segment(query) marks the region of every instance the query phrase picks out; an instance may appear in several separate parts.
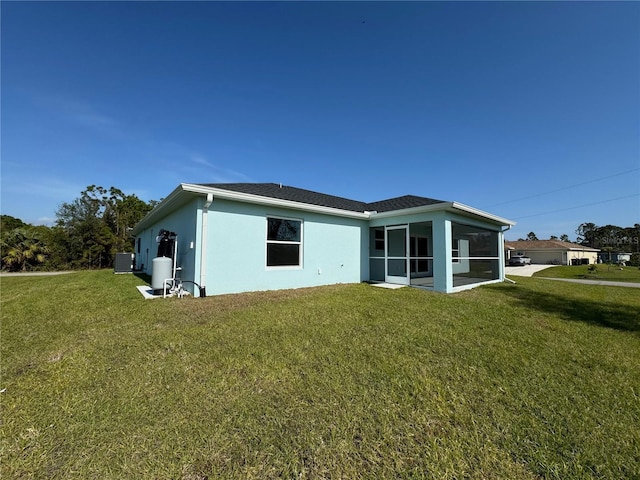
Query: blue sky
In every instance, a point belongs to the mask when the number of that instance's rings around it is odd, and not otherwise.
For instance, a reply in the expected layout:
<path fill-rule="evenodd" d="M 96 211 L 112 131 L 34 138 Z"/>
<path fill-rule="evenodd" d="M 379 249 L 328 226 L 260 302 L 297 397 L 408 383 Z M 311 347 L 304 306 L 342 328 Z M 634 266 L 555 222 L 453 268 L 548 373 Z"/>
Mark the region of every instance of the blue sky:
<path fill-rule="evenodd" d="M 629 226 L 640 222 L 640 3 L 636 2 L 283 2 L 2 2 L 1 9 L 1 156 L 2 213 L 33 223 L 52 223 L 58 205 L 74 199 L 90 184 L 116 187 L 147 200 L 164 198 L 181 182 L 274 182 L 370 202 L 407 194 L 457 201 L 519 222 L 506 237 L 513 240 L 533 231 L 541 238 L 567 233 L 574 240 L 576 227 L 583 222 Z"/>

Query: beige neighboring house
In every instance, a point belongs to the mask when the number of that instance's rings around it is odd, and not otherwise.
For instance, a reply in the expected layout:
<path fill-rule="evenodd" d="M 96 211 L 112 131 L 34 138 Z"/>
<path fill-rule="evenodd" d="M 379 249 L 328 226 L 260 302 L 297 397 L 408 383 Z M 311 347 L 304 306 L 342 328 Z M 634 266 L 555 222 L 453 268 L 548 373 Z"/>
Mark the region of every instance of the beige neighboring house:
<path fill-rule="evenodd" d="M 591 264 L 597 263 L 599 249 L 588 247 L 573 243 L 556 240 L 535 240 L 531 241 L 505 241 L 505 256 L 507 263 L 511 257 L 519 255 L 530 257 L 533 264 L 546 264 L 571 265 L 577 262 L 582 264 L 586 263 Z"/>

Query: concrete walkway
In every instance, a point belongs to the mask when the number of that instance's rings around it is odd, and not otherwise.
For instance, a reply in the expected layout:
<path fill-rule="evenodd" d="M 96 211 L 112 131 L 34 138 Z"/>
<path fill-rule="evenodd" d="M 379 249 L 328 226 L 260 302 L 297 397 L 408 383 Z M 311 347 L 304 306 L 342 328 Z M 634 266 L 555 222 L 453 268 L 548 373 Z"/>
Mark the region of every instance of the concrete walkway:
<path fill-rule="evenodd" d="M 568 279 L 541 277 L 535 277 L 537 278 L 547 280 L 563 281 L 573 283 L 577 283 L 593 285 L 612 286 L 635 288 L 640 288 L 640 283 L 596 280 L 580 279 Z M 553 265 L 528 265 L 524 266 L 505 266 L 505 275 L 510 276 L 532 277 L 534 273 L 555 266 Z"/>
<path fill-rule="evenodd" d="M 555 266 L 553 265 L 526 265 L 524 266 L 505 266 L 505 274 L 509 276 L 519 276 L 530 277 L 537 272 Z"/>
<path fill-rule="evenodd" d="M 57 271 L 55 272 L 1 272 L 0 277 L 20 277 L 41 276 L 52 276 L 72 273 L 74 272 L 70 271 Z"/>
<path fill-rule="evenodd" d="M 624 287 L 636 288 L 640 288 L 640 283 L 627 282 L 611 281 L 592 280 L 584 279 L 565 279 L 557 278 L 535 277 L 541 279 L 550 280 L 561 281 L 573 283 L 577 283 L 593 285 L 609 286 Z"/>

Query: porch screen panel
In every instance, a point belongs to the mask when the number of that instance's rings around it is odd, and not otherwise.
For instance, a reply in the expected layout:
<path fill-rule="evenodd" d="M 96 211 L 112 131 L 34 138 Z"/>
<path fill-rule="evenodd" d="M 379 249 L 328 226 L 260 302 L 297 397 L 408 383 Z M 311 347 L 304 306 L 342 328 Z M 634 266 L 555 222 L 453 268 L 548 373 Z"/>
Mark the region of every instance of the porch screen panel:
<path fill-rule="evenodd" d="M 370 258 L 369 262 L 370 268 L 369 276 L 371 281 L 375 281 L 384 282 L 385 280 L 385 258 Z"/>
<path fill-rule="evenodd" d="M 388 230 L 387 232 L 388 248 L 387 253 L 389 257 L 406 257 L 406 231 L 401 229 L 397 230 Z"/>
<path fill-rule="evenodd" d="M 375 227 L 369 229 L 369 240 L 370 238 L 369 247 L 370 257 L 384 257 L 385 253 L 385 232 L 384 227 Z"/>
<path fill-rule="evenodd" d="M 452 260 L 453 282 L 454 287 L 500 279 L 499 233 L 488 229 L 452 222 Z"/>
<path fill-rule="evenodd" d="M 386 273 L 390 276 L 396 276 L 403 277 L 407 275 L 407 263 L 405 259 L 387 259 L 387 266 L 388 272 Z"/>

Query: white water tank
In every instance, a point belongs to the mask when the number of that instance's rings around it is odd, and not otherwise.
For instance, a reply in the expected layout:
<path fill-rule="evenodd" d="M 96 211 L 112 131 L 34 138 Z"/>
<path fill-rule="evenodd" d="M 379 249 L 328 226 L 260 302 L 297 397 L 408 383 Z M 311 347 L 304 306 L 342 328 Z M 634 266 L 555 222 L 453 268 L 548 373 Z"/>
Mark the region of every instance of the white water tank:
<path fill-rule="evenodd" d="M 152 278 L 151 287 L 155 294 L 162 294 L 164 291 L 164 281 L 173 277 L 172 270 L 173 272 L 173 260 L 168 257 L 157 257 L 152 259 Z"/>

